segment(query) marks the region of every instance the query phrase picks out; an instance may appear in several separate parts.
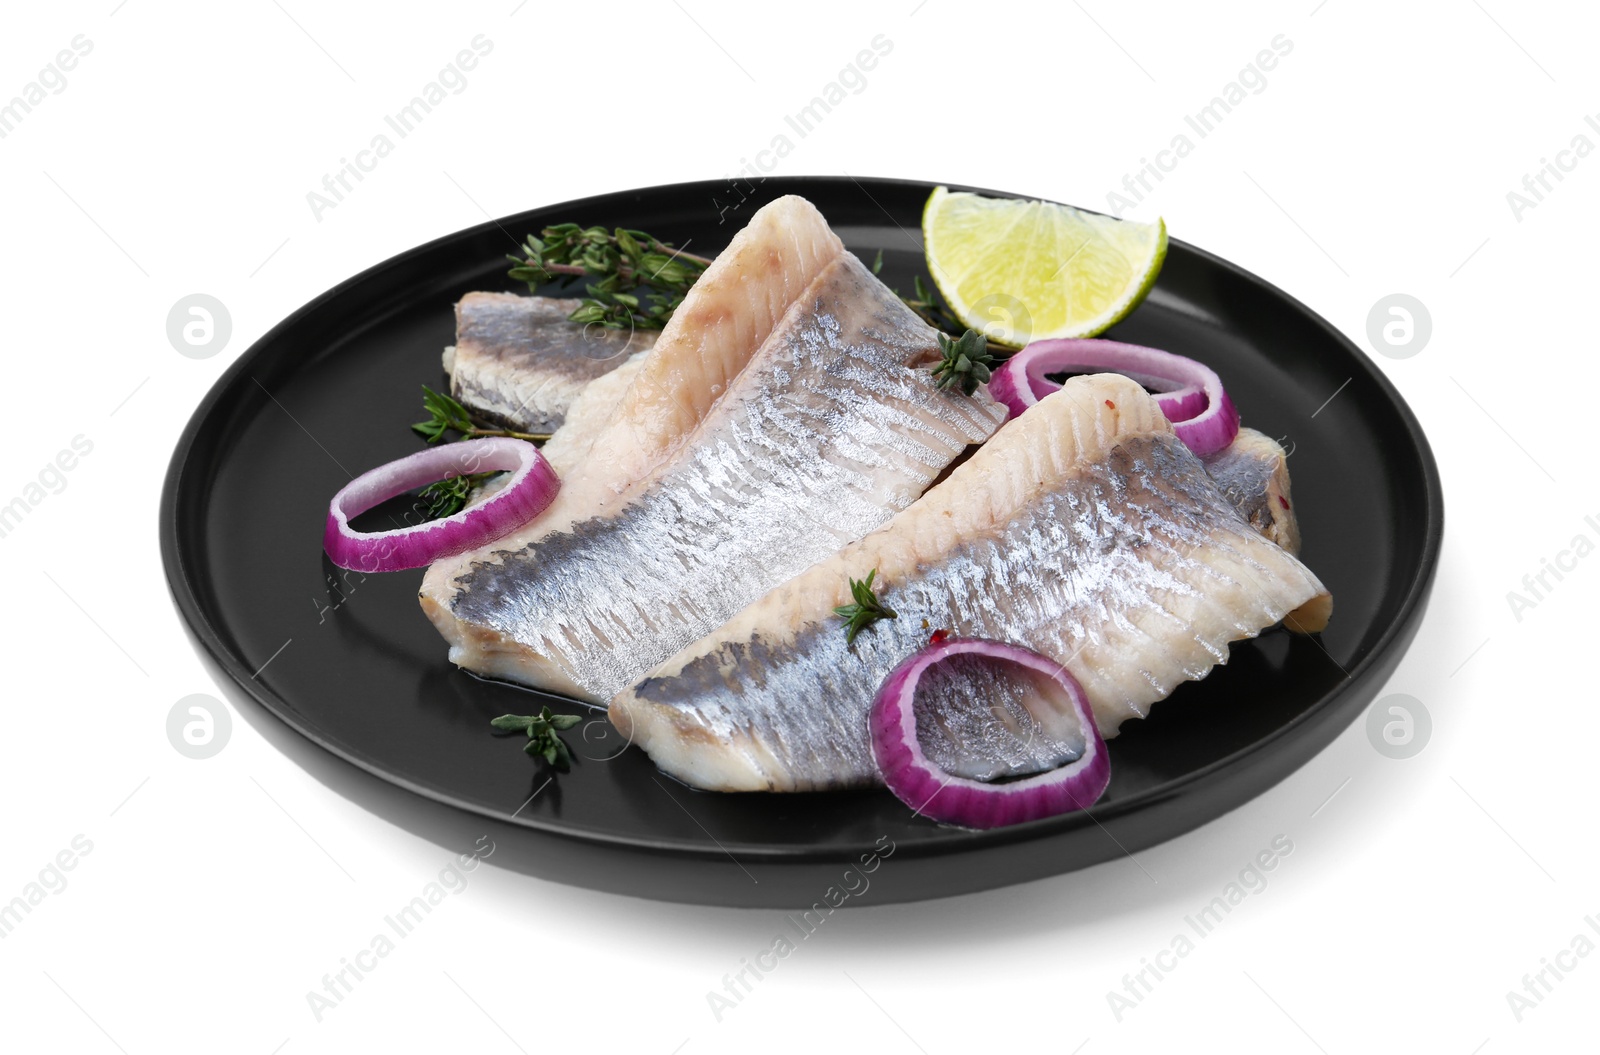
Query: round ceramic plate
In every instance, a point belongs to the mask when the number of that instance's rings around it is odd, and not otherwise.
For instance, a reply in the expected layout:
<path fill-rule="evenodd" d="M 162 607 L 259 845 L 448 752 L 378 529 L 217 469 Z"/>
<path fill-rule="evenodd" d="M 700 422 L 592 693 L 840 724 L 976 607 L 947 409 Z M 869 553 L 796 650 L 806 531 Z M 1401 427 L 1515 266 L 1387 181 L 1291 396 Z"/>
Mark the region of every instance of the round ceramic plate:
<path fill-rule="evenodd" d="M 790 192 L 812 200 L 851 249 L 868 262 L 882 249 L 884 281 L 905 291 L 923 270 L 919 223 L 932 183 L 795 177 L 751 185 L 709 181 L 623 192 L 542 208 L 450 235 L 366 270 L 297 311 L 250 348 L 213 387 L 184 432 L 171 462 L 161 505 L 161 546 L 171 590 L 188 627 L 246 718 L 321 779 L 385 818 L 457 850 L 493 838 L 498 862 L 566 883 L 653 898 L 724 905 L 811 906 L 867 855 L 889 852 L 893 862 L 870 886 L 872 902 L 946 896 L 1061 873 L 1136 851 L 1201 825 L 1268 789 L 1330 742 L 1371 700 L 1413 637 L 1435 572 L 1444 520 L 1438 472 L 1416 420 L 1383 375 L 1331 325 L 1256 276 L 1174 239 L 1152 296 L 1109 336 L 1181 351 L 1211 364 L 1225 379 L 1246 423 L 1292 446 L 1293 485 L 1307 562 L 1337 600 L 1331 627 L 1314 639 L 1276 630 L 1234 645 L 1229 664 L 1178 690 L 1111 742 L 1112 785 L 1092 811 L 980 834 L 920 819 L 885 791 L 785 795 L 700 793 L 663 778 L 641 751 L 626 748 L 601 715 L 560 699 L 477 679 L 455 668 L 414 599 L 423 571 L 363 576 L 333 567 L 320 548 L 328 499 L 355 473 L 419 449 L 420 384 L 441 387 L 440 349 L 453 342 L 453 302 L 470 290 L 513 290 L 504 256 L 522 236 L 561 221 L 639 228 L 708 256 L 721 249 L 761 203 Z M 491 717 L 548 704 L 592 719 L 567 735 L 578 758 L 571 772 L 555 776 L 489 727 Z"/>

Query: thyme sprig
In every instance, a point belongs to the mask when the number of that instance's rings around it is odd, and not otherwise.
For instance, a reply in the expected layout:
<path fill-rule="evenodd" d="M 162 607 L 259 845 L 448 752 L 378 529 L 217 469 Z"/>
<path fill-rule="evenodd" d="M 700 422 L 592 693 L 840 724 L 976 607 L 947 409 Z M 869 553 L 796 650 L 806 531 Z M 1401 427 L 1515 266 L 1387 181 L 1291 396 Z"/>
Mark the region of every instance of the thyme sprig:
<path fill-rule="evenodd" d="M 577 715 L 553 714 L 549 706 L 544 706 L 539 714 L 526 716 L 504 715 L 491 720 L 491 725 L 497 730 L 504 732 L 525 732 L 529 742 L 523 747 L 526 753 L 541 757 L 551 766 L 563 772 L 570 770 L 572 754 L 558 733 L 578 725 L 583 719 Z"/>
<path fill-rule="evenodd" d="M 686 252 L 643 231 L 618 227 L 610 231 L 598 226 L 583 228 L 573 222 L 549 226 L 525 240 L 521 255 L 507 255 L 513 264 L 508 277 L 527 283 L 531 293 L 545 283 L 560 280 L 570 283 L 584 277 L 598 280 L 585 286 L 588 295 L 570 317 L 575 322 L 615 329 L 662 329 L 711 260 Z"/>
<path fill-rule="evenodd" d="M 453 515 L 464 508 L 473 489 L 498 473 L 492 472 L 451 477 L 428 485 L 418 493 L 427 519 L 432 520 Z"/>
<path fill-rule="evenodd" d="M 422 385 L 424 410 L 429 414 L 428 420 L 412 424 L 412 429 L 424 437 L 430 445 L 438 443 L 451 431 L 461 434 L 456 439 L 499 436 L 532 441 L 542 441 L 550 439 L 550 434 L 527 433 L 494 427 L 480 427 L 473 419 L 465 407 L 449 395 L 432 390 L 429 386 Z"/>
<path fill-rule="evenodd" d="M 897 619 L 897 613 L 886 605 L 875 595 L 873 587 L 877 569 L 873 569 L 864 580 L 848 579 L 853 603 L 835 607 L 834 613 L 846 622 L 847 645 L 852 643 L 859 633 L 880 619 Z"/>
<path fill-rule="evenodd" d="M 986 338 L 976 330 L 968 329 L 960 337 L 953 340 L 942 332 L 937 334 L 942 360 L 933 368 L 933 374 L 941 389 L 959 388 L 965 395 L 972 395 L 979 384 L 988 382 L 995 361 L 988 349 Z"/>

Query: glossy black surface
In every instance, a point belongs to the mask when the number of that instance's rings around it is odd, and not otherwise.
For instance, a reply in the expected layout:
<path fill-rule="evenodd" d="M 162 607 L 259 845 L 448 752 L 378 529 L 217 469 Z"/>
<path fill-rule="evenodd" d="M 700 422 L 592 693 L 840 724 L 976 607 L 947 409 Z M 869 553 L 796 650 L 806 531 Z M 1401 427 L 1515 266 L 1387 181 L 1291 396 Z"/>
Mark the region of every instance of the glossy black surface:
<path fill-rule="evenodd" d="M 228 683 L 246 718 L 325 781 L 394 822 L 458 849 L 489 832 L 507 852 L 495 860 L 564 882 L 663 899 L 730 905 L 809 905 L 882 838 L 893 840 L 896 878 L 874 900 L 912 900 L 992 887 L 1080 868 L 1188 831 L 1264 791 L 1325 746 L 1372 699 L 1416 630 L 1437 561 L 1444 514 L 1437 473 L 1417 422 L 1376 368 L 1328 324 L 1269 284 L 1175 240 L 1153 296 L 1109 336 L 1193 355 L 1218 369 L 1247 423 L 1292 445 L 1293 493 L 1305 538 L 1303 558 L 1333 591 L 1336 615 L 1317 640 L 1276 631 L 1234 646 L 1230 664 L 1182 688 L 1112 742 L 1112 786 L 1093 812 L 990 833 L 960 832 L 918 818 L 886 792 L 781 796 L 704 794 L 666 780 L 599 717 L 569 735 L 580 761 L 554 781 L 512 741 L 489 735 L 490 717 L 530 711 L 549 699 L 457 671 L 414 600 L 422 571 L 366 576 L 334 569 L 320 551 L 327 500 L 355 473 L 418 449 L 419 385 L 440 383 L 440 349 L 453 341 L 453 302 L 470 289 L 513 289 L 504 275 L 508 239 L 563 220 L 639 228 L 712 256 L 766 199 L 797 192 L 816 203 L 851 249 L 868 261 L 883 248 L 885 281 L 905 290 L 921 267 L 919 216 L 931 184 L 882 180 L 772 179 L 740 198 L 721 182 L 652 188 L 548 207 L 451 235 L 374 267 L 303 307 L 247 351 L 205 398 L 176 449 L 162 498 L 161 542 L 171 589 L 195 641 Z M 1339 398 L 1311 416 L 1349 378 Z"/>

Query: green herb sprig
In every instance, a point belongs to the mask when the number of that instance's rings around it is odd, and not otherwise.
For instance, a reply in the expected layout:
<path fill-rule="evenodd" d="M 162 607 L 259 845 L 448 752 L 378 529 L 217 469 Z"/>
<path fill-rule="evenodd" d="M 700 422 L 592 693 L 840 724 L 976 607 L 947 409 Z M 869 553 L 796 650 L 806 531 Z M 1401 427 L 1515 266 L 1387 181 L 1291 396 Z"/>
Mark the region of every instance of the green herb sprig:
<path fill-rule="evenodd" d="M 877 569 L 873 569 L 864 580 L 848 579 L 853 603 L 836 607 L 833 612 L 846 622 L 847 644 L 851 644 L 861 631 L 882 618 L 897 619 L 897 613 L 882 602 L 874 593 L 873 586 Z"/>
<path fill-rule="evenodd" d="M 453 515 L 465 508 L 469 496 L 474 488 L 497 474 L 492 472 L 452 477 L 427 485 L 419 493 L 428 521 Z"/>
<path fill-rule="evenodd" d="M 711 260 L 686 252 L 643 231 L 621 228 L 581 227 L 573 222 L 543 228 L 539 235 L 526 238 L 521 255 L 507 255 L 514 265 L 507 275 L 527 284 L 532 293 L 541 285 L 558 280 L 572 281 L 585 277 L 598 280 L 586 286 L 587 296 L 569 318 L 575 322 L 617 329 L 662 329 Z"/>
<path fill-rule="evenodd" d="M 538 715 L 521 716 L 505 715 L 492 719 L 491 724 L 496 730 L 507 732 L 525 732 L 529 741 L 523 748 L 527 754 L 543 757 L 548 764 L 564 773 L 570 769 L 571 753 L 558 733 L 578 725 L 584 719 L 577 715 L 555 714 L 546 705 Z"/>
<path fill-rule="evenodd" d="M 412 424 L 412 429 L 425 438 L 430 445 L 440 442 L 452 431 L 458 433 L 457 439 L 498 436 L 533 441 L 542 441 L 550 439 L 550 434 L 527 433 L 501 428 L 478 426 L 464 406 L 449 395 L 432 390 L 428 385 L 422 385 L 424 410 L 430 415 L 427 420 Z"/>
<path fill-rule="evenodd" d="M 959 388 L 965 395 L 972 395 L 979 384 L 989 381 L 995 360 L 988 350 L 986 338 L 976 330 L 967 329 L 960 338 L 952 339 L 942 332 L 937 334 L 942 360 L 933 368 L 933 374 L 941 389 Z"/>

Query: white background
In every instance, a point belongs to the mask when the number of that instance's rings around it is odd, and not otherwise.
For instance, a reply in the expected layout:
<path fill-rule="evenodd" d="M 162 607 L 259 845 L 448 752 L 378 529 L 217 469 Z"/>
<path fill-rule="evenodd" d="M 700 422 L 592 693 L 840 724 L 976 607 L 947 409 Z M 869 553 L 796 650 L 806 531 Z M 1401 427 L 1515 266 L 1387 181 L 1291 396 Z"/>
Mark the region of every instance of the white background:
<path fill-rule="evenodd" d="M 1600 558 L 1587 557 L 1519 620 L 1505 597 L 1600 515 L 1592 450 L 1594 238 L 1600 159 L 1585 159 L 1519 218 L 1506 195 L 1577 136 L 1600 104 L 1592 12 L 1583 6 L 1485 0 L 1019 5 L 941 1 L 772 7 L 699 0 L 641 5 L 200 3 L 10 5 L 0 37 L 0 99 L 19 89 L 79 33 L 94 49 L 0 144 L 7 381 L 0 503 L 18 495 L 76 434 L 94 449 L 0 546 L 8 585 L 0 901 L 16 896 L 80 833 L 94 848 L 0 944 L 0 1047 L 82 1051 L 622 1050 L 639 1052 L 851 1049 L 901 1052 L 1214 1050 L 1499 1052 L 1591 1049 L 1600 956 L 1586 957 L 1519 1021 L 1506 999 L 1600 914 L 1593 818 L 1597 733 L 1592 604 Z M 155 547 L 158 484 L 179 429 L 209 386 L 267 327 L 327 287 L 391 254 L 494 215 L 613 189 L 731 175 L 879 33 L 894 50 L 774 171 L 915 177 L 997 187 L 1095 207 L 1280 33 L 1294 49 L 1134 212 L 1279 283 L 1367 348 L 1366 316 L 1379 297 L 1403 291 L 1430 309 L 1432 340 L 1413 358 L 1376 357 L 1425 423 L 1444 472 L 1450 524 L 1432 609 L 1387 692 L 1414 695 L 1432 715 L 1432 738 L 1415 758 L 1384 758 L 1359 723 L 1278 788 L 1185 838 L 1084 873 L 939 903 L 866 909 L 838 915 L 719 1024 L 705 994 L 779 932 L 779 913 L 665 906 L 563 888 L 486 866 L 319 1024 L 305 998 L 447 863 L 447 850 L 389 827 L 316 782 L 236 718 L 227 748 L 209 762 L 183 758 L 168 742 L 164 720 L 179 697 L 217 690 L 190 649 L 168 597 Z M 495 46 L 467 82 L 336 208 L 315 219 L 305 197 L 479 33 Z M 1106 999 L 1279 834 L 1295 848 L 1256 893 L 1119 1022 Z M 195 291 L 220 297 L 234 320 L 229 346 L 206 361 L 179 356 L 165 335 L 168 309 Z"/>

